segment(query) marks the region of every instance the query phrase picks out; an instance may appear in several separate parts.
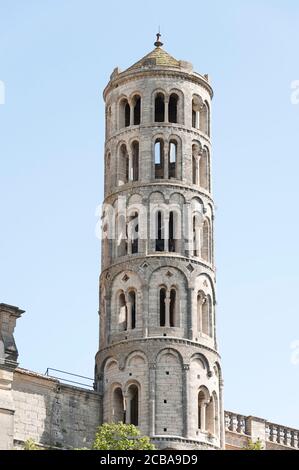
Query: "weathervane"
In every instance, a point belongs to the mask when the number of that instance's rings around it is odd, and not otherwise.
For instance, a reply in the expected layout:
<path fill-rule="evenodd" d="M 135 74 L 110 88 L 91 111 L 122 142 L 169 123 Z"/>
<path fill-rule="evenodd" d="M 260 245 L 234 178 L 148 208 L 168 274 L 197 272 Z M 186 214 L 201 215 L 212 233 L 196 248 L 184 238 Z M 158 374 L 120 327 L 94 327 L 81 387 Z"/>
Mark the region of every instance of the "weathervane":
<path fill-rule="evenodd" d="M 161 37 L 160 28 L 159 26 L 159 31 L 156 35 L 156 42 L 153 44 L 157 47 L 162 47 L 163 45 L 163 44 L 160 40 Z"/>

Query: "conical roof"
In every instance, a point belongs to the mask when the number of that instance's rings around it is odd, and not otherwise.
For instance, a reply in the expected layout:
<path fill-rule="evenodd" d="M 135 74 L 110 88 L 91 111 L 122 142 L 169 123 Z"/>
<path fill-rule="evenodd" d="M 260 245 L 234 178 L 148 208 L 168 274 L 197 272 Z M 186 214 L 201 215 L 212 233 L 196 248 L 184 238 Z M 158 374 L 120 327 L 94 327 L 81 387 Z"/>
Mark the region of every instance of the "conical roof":
<path fill-rule="evenodd" d="M 160 47 L 157 47 L 133 65 L 126 70 L 130 70 L 139 69 L 145 67 L 152 66 L 175 67 L 180 67 L 180 62 Z"/>

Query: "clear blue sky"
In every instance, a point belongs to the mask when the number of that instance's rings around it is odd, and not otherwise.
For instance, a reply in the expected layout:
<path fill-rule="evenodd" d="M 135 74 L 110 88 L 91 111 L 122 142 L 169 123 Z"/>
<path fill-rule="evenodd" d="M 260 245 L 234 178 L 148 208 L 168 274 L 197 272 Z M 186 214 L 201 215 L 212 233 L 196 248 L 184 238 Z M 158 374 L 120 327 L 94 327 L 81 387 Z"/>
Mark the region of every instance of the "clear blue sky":
<path fill-rule="evenodd" d="M 216 246 L 218 305 L 218 338 L 223 360 L 225 384 L 225 407 L 233 411 L 260 416 L 284 424 L 299 427 L 298 391 L 299 387 L 299 366 L 291 364 L 291 342 L 299 339 L 299 310 L 297 294 L 299 290 L 298 151 L 299 106 L 290 104 L 291 82 L 298 79 L 299 1 L 251 0 L 200 2 L 196 0 L 154 2 L 135 0 L 104 2 L 97 0 L 0 0 L 0 78 L 6 85 L 6 105 L 0 105 L 0 300 L 24 308 L 26 313 L 17 325 L 16 334 L 21 366 L 42 372 L 49 366 L 92 376 L 98 337 L 98 278 L 100 267 L 100 247 L 95 235 L 95 211 L 103 196 L 103 149 L 104 113 L 102 91 L 114 67 L 118 65 L 124 69 L 152 50 L 157 26 L 161 25 L 166 50 L 177 58 L 192 61 L 197 72 L 210 73 L 215 91 L 213 107 L 213 145 L 214 194 L 217 206 Z"/>

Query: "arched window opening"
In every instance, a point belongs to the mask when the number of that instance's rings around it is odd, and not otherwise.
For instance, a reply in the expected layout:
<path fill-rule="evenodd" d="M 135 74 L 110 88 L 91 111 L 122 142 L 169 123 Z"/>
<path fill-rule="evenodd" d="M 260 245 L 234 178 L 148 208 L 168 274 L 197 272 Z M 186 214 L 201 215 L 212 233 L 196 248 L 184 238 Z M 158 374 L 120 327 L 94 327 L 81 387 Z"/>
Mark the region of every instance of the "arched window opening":
<path fill-rule="evenodd" d="M 209 104 L 206 102 L 205 101 L 202 110 L 202 117 L 201 128 L 202 132 L 203 132 L 209 136 L 210 136 L 210 111 Z"/>
<path fill-rule="evenodd" d="M 193 184 L 199 185 L 200 183 L 200 169 L 201 153 L 201 147 L 197 144 L 193 144 L 192 147 L 192 180 Z"/>
<path fill-rule="evenodd" d="M 170 141 L 169 150 L 169 179 L 172 178 L 176 178 L 176 174 L 177 156 L 177 142 L 173 141 Z"/>
<path fill-rule="evenodd" d="M 203 224 L 202 231 L 202 240 L 203 238 L 202 245 L 202 259 L 208 262 L 211 262 L 210 251 L 211 253 L 210 246 L 210 226 L 208 220 L 205 220 Z"/>
<path fill-rule="evenodd" d="M 193 108 L 193 105 L 192 108 L 192 127 L 195 128 L 196 128 L 196 112 Z"/>
<path fill-rule="evenodd" d="M 170 318 L 170 327 L 175 327 L 176 321 L 176 291 L 175 289 L 171 289 L 170 294 L 170 315 L 169 320 Z"/>
<path fill-rule="evenodd" d="M 171 94 L 169 100 L 168 108 L 169 120 L 170 123 L 177 123 L 178 121 L 178 103 L 179 99 L 177 95 L 175 94 Z"/>
<path fill-rule="evenodd" d="M 110 235 L 109 231 L 109 227 L 108 223 L 105 223 L 103 227 L 103 233 L 102 237 L 103 241 L 103 255 L 104 265 L 106 266 L 110 263 L 111 259 L 111 255 L 110 251 L 111 241 L 109 237 Z"/>
<path fill-rule="evenodd" d="M 216 392 L 213 392 L 212 397 L 213 397 L 214 411 L 214 418 L 213 422 L 214 426 L 214 435 L 218 437 L 219 437 L 219 420 L 218 415 L 219 411 L 218 404 L 218 398 Z"/>
<path fill-rule="evenodd" d="M 208 152 L 205 148 L 202 155 L 201 154 L 200 163 L 200 186 L 204 189 L 208 191 L 209 191 L 209 157 Z"/>
<path fill-rule="evenodd" d="M 192 155 L 192 182 L 193 184 L 197 184 L 197 160 L 195 156 L 196 155 Z"/>
<path fill-rule="evenodd" d="M 129 179 L 129 157 L 126 146 L 125 144 L 122 144 L 120 148 L 119 159 L 119 164 L 118 169 L 119 167 L 118 176 L 118 185 L 122 185 L 127 183 Z"/>
<path fill-rule="evenodd" d="M 196 129 L 200 129 L 200 102 L 198 98 L 193 98 L 192 103 L 192 127 Z"/>
<path fill-rule="evenodd" d="M 130 218 L 128 226 L 129 240 L 130 240 L 131 254 L 134 254 L 138 253 L 139 245 L 139 221 L 138 214 L 136 211 Z"/>
<path fill-rule="evenodd" d="M 111 160 L 111 155 L 110 151 L 107 155 L 106 160 L 106 166 L 107 170 L 110 170 Z"/>
<path fill-rule="evenodd" d="M 206 430 L 213 435 L 215 435 L 215 406 L 213 397 L 212 396 L 206 408 Z"/>
<path fill-rule="evenodd" d="M 138 181 L 139 177 L 139 142 L 135 141 L 134 141 L 132 145 L 132 172 L 131 179 L 134 181 Z"/>
<path fill-rule="evenodd" d="M 129 388 L 128 393 L 128 410 L 129 424 L 134 424 L 132 425 L 138 426 L 139 416 L 138 417 L 139 411 L 138 413 L 139 403 L 139 391 L 137 386 L 132 384 Z"/>
<path fill-rule="evenodd" d="M 127 234 L 127 230 L 126 219 L 124 214 L 119 214 L 117 217 L 117 255 L 120 256 L 126 256 L 128 251 Z"/>
<path fill-rule="evenodd" d="M 198 394 L 198 429 L 202 431 L 205 431 L 206 429 L 206 398 L 204 393 L 201 389 Z"/>
<path fill-rule="evenodd" d="M 120 331 L 126 331 L 127 329 L 127 323 L 128 321 L 127 308 L 125 295 L 122 291 L 119 296 L 119 320 L 118 318 L 119 327 Z"/>
<path fill-rule="evenodd" d="M 198 220 L 198 217 L 195 215 L 193 218 L 193 256 L 198 257 L 200 256 L 200 224 Z"/>
<path fill-rule="evenodd" d="M 164 122 L 165 120 L 165 99 L 163 94 L 162 93 L 158 93 L 155 98 L 155 122 Z"/>
<path fill-rule="evenodd" d="M 130 106 L 128 102 L 127 102 L 125 106 L 125 127 L 129 127 L 130 125 Z"/>
<path fill-rule="evenodd" d="M 107 136 L 110 136 L 112 129 L 112 110 L 110 105 L 107 110 L 106 117 L 106 132 Z"/>
<path fill-rule="evenodd" d="M 130 325 L 131 329 L 135 329 L 136 327 L 136 295 L 135 291 L 130 291 L 128 297 L 129 297 L 130 317 Z"/>
<path fill-rule="evenodd" d="M 140 125 L 141 119 L 141 99 L 139 96 L 135 96 L 137 97 L 134 97 L 134 106 L 133 110 L 134 114 L 133 121 L 134 125 Z"/>
<path fill-rule="evenodd" d="M 175 221 L 174 212 L 170 212 L 169 217 L 169 252 L 175 252 L 176 250 L 175 229 L 175 225 L 174 227 Z"/>
<path fill-rule="evenodd" d="M 130 106 L 127 99 L 126 100 L 125 98 L 121 100 L 119 106 L 119 128 L 122 129 L 122 128 L 130 126 Z"/>
<path fill-rule="evenodd" d="M 209 335 L 210 331 L 210 324 L 209 313 L 210 315 L 209 308 L 209 303 L 208 298 L 207 296 L 202 306 L 202 333 L 206 335 Z"/>
<path fill-rule="evenodd" d="M 162 139 L 158 139 L 155 143 L 155 178 L 158 179 L 163 179 L 164 177 L 164 143 Z"/>
<path fill-rule="evenodd" d="M 159 311 L 160 309 L 160 326 L 163 327 L 165 326 L 166 318 L 166 290 L 165 288 L 161 288 L 160 291 L 160 297 L 159 301 L 160 305 Z"/>
<path fill-rule="evenodd" d="M 202 332 L 203 330 L 203 308 L 205 304 L 206 300 L 206 296 L 205 295 L 202 291 L 198 293 L 197 298 L 197 330 L 198 332 Z"/>
<path fill-rule="evenodd" d="M 160 210 L 156 215 L 156 251 L 161 252 L 165 251 L 165 243 L 163 230 L 162 223 L 162 213 Z"/>
<path fill-rule="evenodd" d="M 117 387 L 113 392 L 112 403 L 112 419 L 113 423 L 125 422 L 124 403 L 123 394 L 121 388 Z"/>

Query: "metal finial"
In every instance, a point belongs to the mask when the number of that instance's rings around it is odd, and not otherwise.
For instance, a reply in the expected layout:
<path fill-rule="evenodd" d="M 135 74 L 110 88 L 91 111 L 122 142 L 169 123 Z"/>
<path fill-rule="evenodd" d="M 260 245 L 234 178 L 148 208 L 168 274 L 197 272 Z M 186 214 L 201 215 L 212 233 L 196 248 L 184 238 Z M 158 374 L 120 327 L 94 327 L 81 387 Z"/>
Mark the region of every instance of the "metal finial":
<path fill-rule="evenodd" d="M 163 44 L 160 40 L 161 36 L 160 29 L 159 27 L 159 31 L 156 35 L 156 42 L 153 44 L 157 47 L 162 47 L 163 45 Z"/>

